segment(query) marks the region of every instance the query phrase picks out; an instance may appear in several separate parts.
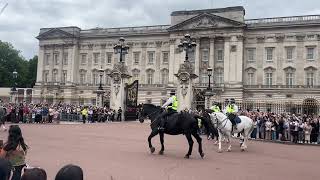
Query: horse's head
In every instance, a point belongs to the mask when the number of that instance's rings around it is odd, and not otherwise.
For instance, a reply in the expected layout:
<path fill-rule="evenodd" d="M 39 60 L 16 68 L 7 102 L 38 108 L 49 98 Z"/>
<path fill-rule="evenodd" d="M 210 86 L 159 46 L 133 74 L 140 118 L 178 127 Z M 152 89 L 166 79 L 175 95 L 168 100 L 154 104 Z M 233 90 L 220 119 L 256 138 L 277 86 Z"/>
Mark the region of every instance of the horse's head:
<path fill-rule="evenodd" d="M 152 104 L 143 104 L 141 108 L 140 107 L 139 115 L 139 119 L 140 123 L 143 123 L 146 118 L 150 118 L 155 116 L 156 115 L 161 112 L 161 108 Z"/>

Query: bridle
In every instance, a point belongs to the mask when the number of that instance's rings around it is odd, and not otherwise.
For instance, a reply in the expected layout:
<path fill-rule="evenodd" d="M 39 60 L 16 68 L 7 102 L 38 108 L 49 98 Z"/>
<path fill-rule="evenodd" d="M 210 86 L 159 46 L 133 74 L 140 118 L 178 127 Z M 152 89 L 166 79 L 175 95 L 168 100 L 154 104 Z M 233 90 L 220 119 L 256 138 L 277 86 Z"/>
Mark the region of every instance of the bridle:
<path fill-rule="evenodd" d="M 150 117 L 152 115 L 161 111 L 162 110 L 155 110 L 155 111 L 151 113 L 146 116 L 141 117 L 143 118 Z M 154 121 L 152 121 L 151 123 L 152 125 Z M 140 114 L 141 114 L 141 113 L 140 112 Z"/>
<path fill-rule="evenodd" d="M 214 112 L 215 121 L 217 121 L 212 123 L 218 127 L 216 128 L 220 130 L 226 126 L 228 118 L 226 118 L 221 122 L 220 123 L 217 116 Z M 222 124 L 224 123 L 224 124 L 221 128 L 220 125 Z"/>

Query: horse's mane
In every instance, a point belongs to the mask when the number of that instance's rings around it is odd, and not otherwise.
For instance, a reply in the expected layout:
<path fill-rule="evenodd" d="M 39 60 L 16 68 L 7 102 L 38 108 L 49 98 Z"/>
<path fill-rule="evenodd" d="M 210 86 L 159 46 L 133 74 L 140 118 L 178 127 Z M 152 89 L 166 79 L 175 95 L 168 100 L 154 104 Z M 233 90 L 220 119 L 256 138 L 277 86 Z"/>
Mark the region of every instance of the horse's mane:
<path fill-rule="evenodd" d="M 214 114 L 215 114 L 222 119 L 226 118 L 227 116 L 221 112 L 214 112 Z"/>

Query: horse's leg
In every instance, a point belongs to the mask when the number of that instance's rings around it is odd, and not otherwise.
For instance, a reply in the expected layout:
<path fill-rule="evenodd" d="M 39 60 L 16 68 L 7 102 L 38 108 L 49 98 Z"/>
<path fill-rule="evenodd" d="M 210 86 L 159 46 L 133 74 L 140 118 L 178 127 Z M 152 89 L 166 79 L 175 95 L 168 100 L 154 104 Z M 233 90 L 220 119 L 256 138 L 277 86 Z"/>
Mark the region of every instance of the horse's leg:
<path fill-rule="evenodd" d="M 185 158 L 189 158 L 190 154 L 191 155 L 193 147 L 193 143 L 195 143 L 193 141 L 190 133 L 188 133 L 185 135 L 187 139 L 189 144 L 189 148 L 188 152 L 185 156 Z"/>
<path fill-rule="evenodd" d="M 163 155 L 164 149 L 164 133 L 162 132 L 159 133 L 161 145 L 161 150 L 159 152 L 160 155 Z"/>
<path fill-rule="evenodd" d="M 245 132 L 245 131 L 244 129 L 243 138 L 243 143 L 241 147 L 242 152 L 243 151 L 246 149 L 247 149 L 248 136 L 251 134 L 249 132 Z"/>
<path fill-rule="evenodd" d="M 204 157 L 204 155 L 202 147 L 202 140 L 198 133 L 192 133 L 192 134 L 196 139 L 198 143 L 199 147 L 198 149 L 199 153 L 202 158 Z"/>
<path fill-rule="evenodd" d="M 218 152 L 221 153 L 222 151 L 221 146 L 222 136 L 222 132 L 221 134 L 219 130 L 219 134 L 218 147 Z"/>
<path fill-rule="evenodd" d="M 151 154 L 152 153 L 154 153 L 155 149 L 152 145 L 151 140 L 152 138 L 158 134 L 158 130 L 152 130 L 152 131 L 149 136 L 148 139 L 149 146 Z"/>

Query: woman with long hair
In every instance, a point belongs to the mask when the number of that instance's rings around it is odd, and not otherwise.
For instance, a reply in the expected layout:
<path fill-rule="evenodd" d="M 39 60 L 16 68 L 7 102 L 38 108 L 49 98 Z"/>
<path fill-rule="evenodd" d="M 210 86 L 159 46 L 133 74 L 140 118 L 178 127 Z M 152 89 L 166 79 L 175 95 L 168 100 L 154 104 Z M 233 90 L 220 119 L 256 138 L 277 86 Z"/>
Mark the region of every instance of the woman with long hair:
<path fill-rule="evenodd" d="M 23 168 L 26 165 L 25 158 L 27 152 L 28 146 L 25 144 L 20 127 L 17 125 L 11 125 L 9 129 L 9 132 L 8 139 L 0 153 L 0 158 L 4 158 L 6 159 L 12 164 L 13 168 L 13 173 L 12 180 L 20 180 L 21 176 L 21 172 Z"/>

